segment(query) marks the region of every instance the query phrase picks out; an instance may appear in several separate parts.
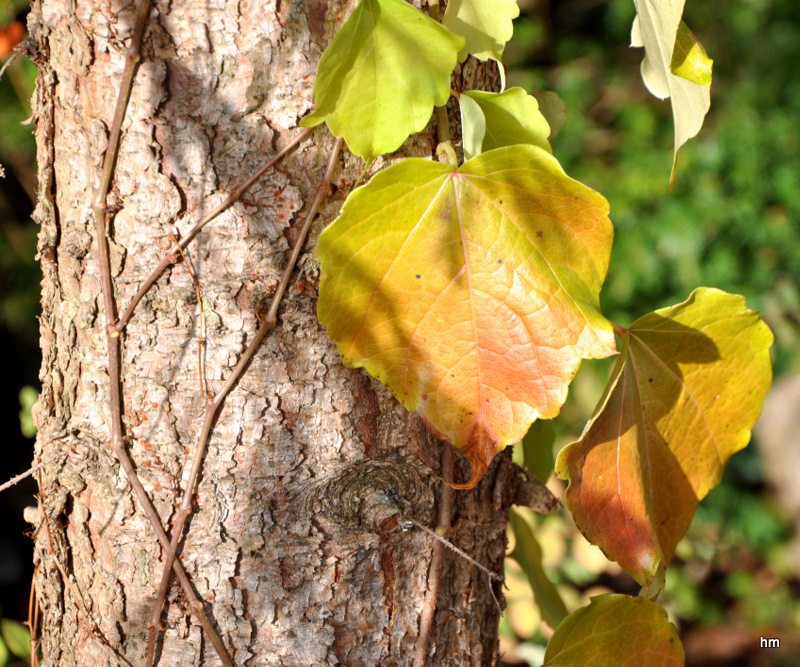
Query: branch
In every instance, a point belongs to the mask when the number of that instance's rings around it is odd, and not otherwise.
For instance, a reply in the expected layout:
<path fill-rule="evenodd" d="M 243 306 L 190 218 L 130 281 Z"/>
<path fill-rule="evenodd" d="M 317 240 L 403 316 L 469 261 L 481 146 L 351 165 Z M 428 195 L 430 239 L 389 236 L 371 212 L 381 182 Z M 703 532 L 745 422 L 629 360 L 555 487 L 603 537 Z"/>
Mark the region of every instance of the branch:
<path fill-rule="evenodd" d="M 417 641 L 414 659 L 413 667 L 424 667 L 428 653 L 444 560 L 444 546 L 437 540 L 433 548 L 433 552 L 428 575 L 428 589 L 424 601 L 420 621 L 420 630 Z M 453 497 L 453 490 L 447 483 L 442 483 L 437 532 L 446 532 L 450 527 Z M 442 480 L 453 479 L 453 453 L 452 446 L 445 442 L 442 453 Z"/>
<path fill-rule="evenodd" d="M 186 248 L 189 244 L 205 226 L 222 213 L 240 198 L 244 192 L 248 189 L 270 168 L 289 152 L 311 132 L 311 128 L 302 131 L 252 176 L 229 194 L 228 198 L 196 224 L 180 242 L 173 244 L 162 261 L 143 283 L 122 315 L 112 328 L 118 334 L 122 331 L 129 321 L 135 308 L 146 293 L 167 267 L 174 261 L 181 250 Z"/>
<path fill-rule="evenodd" d="M 183 536 L 186 522 L 191 513 L 195 491 L 213 425 L 227 395 L 240 379 L 254 356 L 262 340 L 276 323 L 278 309 L 309 231 L 320 205 L 330 189 L 331 176 L 340 150 L 342 140 L 337 137 L 332 148 L 324 175 L 317 187 L 317 193 L 310 207 L 272 300 L 271 305 L 256 334 L 222 388 L 206 405 L 204 420 L 181 505 L 176 517 L 170 545 L 149 629 L 149 638 L 145 665 L 152 665 L 154 661 L 158 628 L 170 581 L 171 567 L 176 561 L 176 554 Z"/>
<path fill-rule="evenodd" d="M 122 403 L 121 386 L 119 331 L 114 329 L 116 311 L 106 234 L 106 202 L 120 141 L 121 128 L 130 96 L 136 67 L 141 58 L 140 46 L 151 8 L 151 0 L 142 0 L 137 12 L 135 25 L 126 56 L 126 61 L 103 164 L 100 185 L 93 203 L 97 256 L 101 278 L 106 326 L 111 421 L 110 428 L 111 434 L 110 445 L 121 466 L 142 509 L 147 517 L 164 549 L 169 550 L 169 542 L 158 515 L 138 477 L 123 442 L 121 410 Z M 173 565 L 185 594 L 199 622 L 224 664 L 233 665 L 219 636 L 207 617 L 205 611 L 180 563 L 176 560 Z"/>

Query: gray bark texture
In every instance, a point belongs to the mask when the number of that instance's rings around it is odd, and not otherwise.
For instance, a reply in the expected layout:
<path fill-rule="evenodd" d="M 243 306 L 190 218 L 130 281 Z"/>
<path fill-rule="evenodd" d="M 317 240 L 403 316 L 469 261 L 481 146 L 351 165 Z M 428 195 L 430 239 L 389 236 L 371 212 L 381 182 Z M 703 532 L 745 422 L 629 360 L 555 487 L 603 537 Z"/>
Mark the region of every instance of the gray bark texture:
<path fill-rule="evenodd" d="M 319 270 L 312 251 L 317 235 L 335 216 L 365 165 L 343 151 L 333 177 L 333 190 L 320 211 L 279 313 L 278 325 L 267 336 L 245 375 L 228 397 L 215 424 L 181 554 L 182 563 L 237 665 L 409 665 L 414 653 L 434 542 L 418 529 L 400 531 L 386 488 L 409 501 L 408 513 L 429 527 L 435 527 L 442 444 L 363 371 L 345 368 L 315 314 Z M 136 666 L 142 662 L 164 554 L 108 444 L 110 411 L 104 319 L 92 210 L 137 0 L 36 0 L 30 16 L 31 50 L 40 72 L 34 103 L 40 177 L 39 254 L 43 270 L 41 397 L 35 412 L 39 428 L 36 455 L 54 462 L 43 469 L 34 538 L 43 663 L 50 666 L 117 664 L 114 653 Z M 312 108 L 313 77 L 323 49 L 356 3 L 343 0 L 155 0 L 127 112 L 109 200 L 112 276 L 118 308 L 122 310 L 171 244 L 297 133 L 297 121 Z M 187 253 L 203 292 L 199 303 L 185 263 L 173 263 L 141 302 L 122 337 L 122 389 L 126 446 L 168 533 L 188 477 L 187 461 L 198 439 L 204 407 L 199 378 L 200 311 L 205 319 L 205 369 L 211 392 L 220 387 L 251 340 L 321 177 L 334 139 L 321 127 L 200 234 Z M 498 615 L 485 575 L 447 551 L 428 661 L 437 665 L 495 665 Z M 501 573 L 505 548 L 506 481 L 515 475 L 503 455 L 474 491 L 456 492 L 450 539 L 482 564 Z M 214 665 L 220 662 L 193 618 L 180 587 L 173 580 L 162 619 L 160 665 Z M 433 157 L 436 145 L 432 126 L 405 144 L 400 154 Z M 465 481 L 469 468 L 458 454 L 456 476 Z"/>

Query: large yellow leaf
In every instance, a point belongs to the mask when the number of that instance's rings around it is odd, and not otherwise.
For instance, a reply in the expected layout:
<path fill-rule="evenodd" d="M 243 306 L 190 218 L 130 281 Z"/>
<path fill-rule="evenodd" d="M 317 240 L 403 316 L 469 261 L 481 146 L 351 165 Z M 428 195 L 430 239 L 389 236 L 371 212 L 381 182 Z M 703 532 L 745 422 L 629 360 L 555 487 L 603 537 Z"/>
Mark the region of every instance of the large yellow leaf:
<path fill-rule="evenodd" d="M 747 309 L 743 297 L 701 287 L 681 304 L 654 312 L 636 321 L 624 334 L 620 356 L 605 393 L 580 440 L 566 447 L 559 455 L 555 472 L 570 481 L 566 496 L 567 504 L 583 534 L 645 586 L 653 582 L 659 566 L 665 567 L 689 526 L 698 503 L 719 481 L 730 455 L 746 446 L 771 381 L 770 348 L 773 336 L 756 312 Z"/>
<path fill-rule="evenodd" d="M 320 235 L 317 248 L 322 270 L 318 315 L 348 365 L 362 367 L 381 380 L 407 409 L 419 412 L 433 431 L 462 449 L 472 464 L 471 486 L 477 483 L 498 451 L 521 440 L 533 420 L 558 414 L 581 358 L 608 356 L 616 351 L 611 325 L 598 311 L 598 295 L 607 269 L 613 233 L 604 197 L 566 176 L 556 160 L 540 147 L 521 145 L 486 152 L 458 168 L 420 159 L 405 160 L 387 169 L 350 195 L 339 218 Z"/>

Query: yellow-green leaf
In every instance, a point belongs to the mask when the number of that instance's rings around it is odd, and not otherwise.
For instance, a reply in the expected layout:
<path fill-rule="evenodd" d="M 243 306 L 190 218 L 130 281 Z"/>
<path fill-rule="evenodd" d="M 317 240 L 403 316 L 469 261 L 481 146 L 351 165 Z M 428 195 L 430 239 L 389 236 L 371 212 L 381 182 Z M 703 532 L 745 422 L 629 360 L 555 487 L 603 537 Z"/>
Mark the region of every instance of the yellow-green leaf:
<path fill-rule="evenodd" d="M 671 70 L 673 74 L 703 86 L 710 86 L 712 81 L 713 60 L 708 57 L 706 51 L 685 23 L 681 21 L 679 26 L 671 62 Z"/>
<path fill-rule="evenodd" d="M 316 246 L 322 269 L 318 315 L 348 366 L 362 367 L 385 384 L 407 409 L 420 413 L 434 433 L 461 448 L 473 466 L 470 487 L 477 483 L 498 451 L 521 440 L 533 420 L 557 415 L 581 358 L 609 356 L 616 350 L 610 323 L 599 313 L 598 294 L 606 274 L 613 234 L 604 197 L 566 176 L 554 157 L 536 146 L 521 145 L 487 152 L 457 168 L 421 159 L 405 160 L 377 174 L 369 184 L 351 193 L 338 219 L 322 233 Z"/>
<path fill-rule="evenodd" d="M 547 576 L 543 568 L 541 548 L 528 522 L 514 510 L 509 511 L 510 521 L 515 539 L 515 547 L 511 556 L 520 566 L 530 582 L 536 603 L 540 610 L 542 618 L 553 628 L 559 625 L 567 615 L 567 609 L 555 586 Z"/>
<path fill-rule="evenodd" d="M 556 629 L 546 648 L 544 659 L 546 667 L 618 667 L 622 666 L 639 667 L 682 667 L 685 662 L 685 655 L 676 628 L 669 622 L 665 610 L 658 605 L 643 599 L 624 595 L 608 594 L 591 598 L 589 606 L 577 610 L 569 615 Z"/>
<path fill-rule="evenodd" d="M 31 655 L 31 637 L 29 629 L 16 620 L 3 618 L 0 622 L 0 632 L 5 643 L 10 651 L 16 656 L 25 659 L 29 659 Z"/>
<path fill-rule="evenodd" d="M 552 153 L 548 139 L 550 127 L 540 111 L 536 98 L 527 94 L 523 88 L 515 87 L 500 93 L 495 93 L 480 91 L 465 91 L 460 98 L 462 114 L 462 132 L 465 155 L 468 160 L 484 151 L 517 144 L 532 144 Z"/>
<path fill-rule="evenodd" d="M 466 43 L 459 53 L 459 60 L 464 61 L 469 53 L 483 62 L 488 59 L 501 60 L 505 44 L 509 41 L 513 33 L 512 20 L 520 15 L 516 0 L 449 0 L 442 23 L 453 32 L 465 37 Z"/>
<path fill-rule="evenodd" d="M 729 457 L 746 446 L 771 382 L 770 348 L 773 336 L 758 314 L 747 309 L 743 297 L 701 287 L 681 304 L 654 312 L 636 321 L 624 334 L 620 355 L 608 386 L 580 440 L 564 448 L 557 458 L 556 474 L 570 481 L 566 496 L 567 504 L 583 534 L 645 586 L 652 583 L 659 567 L 668 565 L 677 544 L 688 529 L 698 503 L 720 480 Z"/>
<path fill-rule="evenodd" d="M 673 73 L 671 66 L 685 0 L 634 0 L 637 12 L 632 31 L 631 40 L 632 46 L 646 48 L 641 68 L 643 80 L 652 94 L 660 99 L 671 98 L 675 132 L 673 166 L 670 181 L 671 187 L 674 186 L 678 149 L 698 133 L 710 106 L 710 91 L 708 85 L 703 85 Z"/>
<path fill-rule="evenodd" d="M 430 119 L 434 105 L 444 105 L 450 96 L 450 75 L 457 62 L 457 54 L 464 44 L 463 39 L 402 0 L 361 0 L 354 12 L 332 40 L 320 61 L 314 87 L 315 111 L 300 123 L 305 127 L 313 127 L 325 121 L 334 137 L 344 137 L 351 151 L 368 161 L 379 155 L 396 150 L 410 134 L 421 131 Z"/>

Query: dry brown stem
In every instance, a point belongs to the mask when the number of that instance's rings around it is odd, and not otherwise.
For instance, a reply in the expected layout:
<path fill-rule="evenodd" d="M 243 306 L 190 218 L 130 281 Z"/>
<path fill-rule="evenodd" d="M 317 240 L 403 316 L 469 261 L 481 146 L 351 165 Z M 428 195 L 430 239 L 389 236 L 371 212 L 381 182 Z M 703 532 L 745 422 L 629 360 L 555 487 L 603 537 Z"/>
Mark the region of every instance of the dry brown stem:
<path fill-rule="evenodd" d="M 326 170 L 317 188 L 317 193 L 310 207 L 272 300 L 271 305 L 256 334 L 227 380 L 213 399 L 207 401 L 203 424 L 194 455 L 189 477 L 175 522 L 171 541 L 158 592 L 157 600 L 151 620 L 145 665 L 154 664 L 158 630 L 161 615 L 169 586 L 171 571 L 184 531 L 186 522 L 191 513 L 195 491 L 211 431 L 214 423 L 227 395 L 243 375 L 263 339 L 276 323 L 278 309 L 309 231 L 320 205 L 330 189 L 331 178 L 341 145 L 341 139 L 336 139 L 331 150 Z M 242 193 L 245 188 L 237 188 L 236 192 Z"/>

